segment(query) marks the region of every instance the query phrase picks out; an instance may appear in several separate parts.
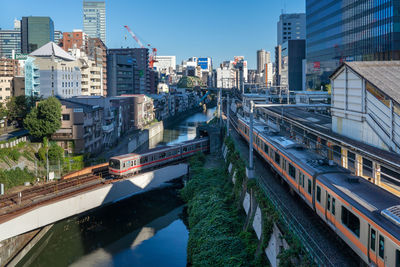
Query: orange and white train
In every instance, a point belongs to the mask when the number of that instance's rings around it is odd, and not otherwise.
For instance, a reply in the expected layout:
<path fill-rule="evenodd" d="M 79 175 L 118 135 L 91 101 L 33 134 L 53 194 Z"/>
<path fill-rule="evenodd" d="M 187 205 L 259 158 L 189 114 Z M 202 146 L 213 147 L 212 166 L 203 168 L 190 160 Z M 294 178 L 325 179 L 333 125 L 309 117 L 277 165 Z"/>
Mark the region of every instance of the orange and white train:
<path fill-rule="evenodd" d="M 316 214 L 346 242 L 365 263 L 374 266 L 387 266 L 400 267 L 400 198 L 361 178 L 354 176 L 346 169 L 334 163 L 323 158 L 290 139 L 279 135 L 270 130 L 265 124 L 255 121 L 253 131 L 253 147 L 261 155 L 274 171 L 278 173 L 299 196 L 314 210 Z M 238 131 L 243 138 L 249 141 L 249 122 L 244 119 L 238 119 Z"/>
<path fill-rule="evenodd" d="M 149 150 L 141 154 L 131 153 L 110 158 L 109 163 L 109 174 L 113 177 L 123 177 L 138 173 L 146 170 L 154 168 L 189 157 L 198 152 L 208 152 L 209 148 L 209 140 L 208 136 L 203 138 L 183 142 L 176 145 L 160 147 Z"/>

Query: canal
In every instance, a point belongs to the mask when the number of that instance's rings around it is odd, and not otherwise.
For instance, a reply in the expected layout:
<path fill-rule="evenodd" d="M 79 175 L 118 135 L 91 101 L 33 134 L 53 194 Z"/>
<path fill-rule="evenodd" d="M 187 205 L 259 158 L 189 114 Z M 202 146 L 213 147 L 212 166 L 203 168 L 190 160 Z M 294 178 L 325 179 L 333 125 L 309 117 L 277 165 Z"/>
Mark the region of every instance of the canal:
<path fill-rule="evenodd" d="M 177 190 L 181 185 L 171 185 L 171 186 L 159 189 L 127 199 L 123 201 L 74 217 L 56 223 L 20 262 L 17 266 L 186 266 L 186 253 L 188 237 L 188 231 L 184 209 L 184 204 L 177 195 Z M 156 140 L 155 146 L 169 145 L 195 138 L 197 125 L 212 118 L 215 108 L 204 113 L 200 112 L 189 117 L 176 125 L 164 130 L 163 137 Z"/>

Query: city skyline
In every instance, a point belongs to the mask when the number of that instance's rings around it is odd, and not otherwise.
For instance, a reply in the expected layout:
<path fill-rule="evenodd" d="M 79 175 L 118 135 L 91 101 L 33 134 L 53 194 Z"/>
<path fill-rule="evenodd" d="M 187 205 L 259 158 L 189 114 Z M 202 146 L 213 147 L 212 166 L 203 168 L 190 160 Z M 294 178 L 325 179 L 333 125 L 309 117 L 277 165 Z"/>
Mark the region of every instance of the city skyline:
<path fill-rule="evenodd" d="M 218 65 L 225 60 L 233 60 L 233 56 L 245 56 L 251 69 L 256 69 L 256 51 L 262 48 L 273 53 L 276 42 L 276 24 L 283 9 L 288 13 L 304 12 L 305 8 L 304 1 L 287 0 L 285 5 L 282 0 L 272 3 L 263 3 L 259 1 L 249 1 L 244 4 L 240 1 L 236 0 L 229 3 L 221 2 L 215 3 L 208 0 L 198 4 L 175 1 L 174 5 L 156 0 L 152 6 L 141 3 L 132 3 L 128 1 L 120 1 L 116 2 L 106 1 L 107 39 L 106 45 L 110 48 L 131 47 L 139 47 L 122 26 L 129 25 L 144 43 L 149 43 L 158 49 L 160 55 L 177 55 L 177 63 L 193 56 L 208 56 L 213 58 L 213 62 Z M 48 0 L 34 1 L 22 0 L 16 5 L 9 4 L 4 7 L 4 15 L 0 19 L 0 29 L 12 29 L 15 18 L 20 19 L 24 16 L 50 16 L 54 22 L 55 30 L 70 32 L 74 29 L 83 29 L 83 19 L 82 0 L 70 1 L 68 5 L 56 5 Z M 133 16 L 129 10 L 135 10 Z M 170 29 L 182 29 L 174 32 Z M 204 18 L 200 15 L 204 13 Z M 248 25 L 252 25 L 251 29 Z"/>

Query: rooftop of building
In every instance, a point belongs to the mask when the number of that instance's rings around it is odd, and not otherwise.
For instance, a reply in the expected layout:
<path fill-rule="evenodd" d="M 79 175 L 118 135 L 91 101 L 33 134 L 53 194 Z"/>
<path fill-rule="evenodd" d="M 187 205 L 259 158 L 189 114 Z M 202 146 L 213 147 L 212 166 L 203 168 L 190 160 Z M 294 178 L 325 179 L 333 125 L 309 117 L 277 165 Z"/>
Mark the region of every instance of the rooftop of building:
<path fill-rule="evenodd" d="M 50 42 L 37 49 L 30 54 L 28 55 L 43 58 L 48 58 L 53 57 L 68 61 L 72 61 L 76 60 L 74 57 L 69 54 L 56 44 L 54 42 Z"/>
<path fill-rule="evenodd" d="M 400 80 L 400 61 L 361 61 L 357 62 L 345 62 L 338 68 L 335 71 L 330 77 L 331 79 L 334 77 L 346 66 L 362 77 L 377 88 L 386 94 L 391 98 L 398 103 L 400 103 L 400 92 L 399 88 Z"/>
<path fill-rule="evenodd" d="M 97 105 L 84 104 L 82 103 L 76 102 L 72 100 L 68 99 L 59 99 L 60 103 L 68 108 L 82 108 L 84 113 L 89 112 L 100 109 L 102 108 Z"/>

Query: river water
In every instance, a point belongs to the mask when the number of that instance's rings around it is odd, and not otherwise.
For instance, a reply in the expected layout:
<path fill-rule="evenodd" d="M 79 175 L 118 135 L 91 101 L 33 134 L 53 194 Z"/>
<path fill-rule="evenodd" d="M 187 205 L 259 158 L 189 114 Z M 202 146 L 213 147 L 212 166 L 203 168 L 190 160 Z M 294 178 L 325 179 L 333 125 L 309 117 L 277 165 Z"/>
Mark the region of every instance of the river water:
<path fill-rule="evenodd" d="M 189 232 L 185 221 L 184 204 L 177 195 L 177 186 L 171 186 L 136 196 L 114 204 L 74 217 L 56 223 L 22 260 L 17 266 L 132 266 L 186 266 L 186 251 Z M 195 138 L 197 123 L 210 120 L 216 108 L 212 108 L 205 113 L 197 113 L 170 128 L 165 128 L 162 140 L 157 140 L 156 145 L 169 145 Z"/>

